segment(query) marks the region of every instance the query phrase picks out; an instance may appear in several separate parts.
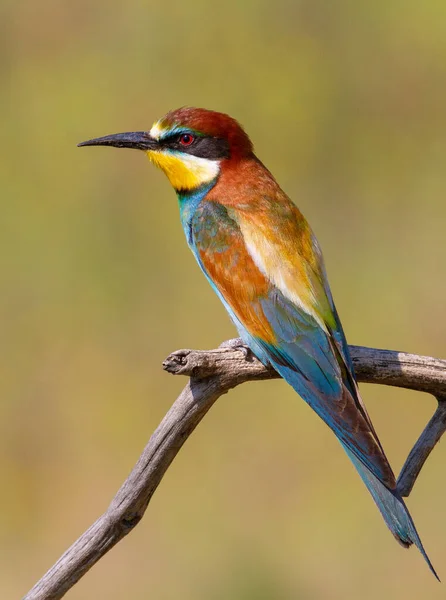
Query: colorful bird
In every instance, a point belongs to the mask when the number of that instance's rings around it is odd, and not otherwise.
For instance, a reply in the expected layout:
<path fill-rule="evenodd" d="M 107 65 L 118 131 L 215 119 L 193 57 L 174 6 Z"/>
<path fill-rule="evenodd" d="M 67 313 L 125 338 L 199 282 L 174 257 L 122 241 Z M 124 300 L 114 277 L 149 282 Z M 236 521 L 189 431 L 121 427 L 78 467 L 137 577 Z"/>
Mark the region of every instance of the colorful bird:
<path fill-rule="evenodd" d="M 416 544 L 434 574 L 438 578 L 426 553 L 407 508 L 397 489 L 395 477 L 359 393 L 349 350 L 328 283 L 321 251 L 316 238 L 304 217 L 279 186 L 272 175 L 254 154 L 250 139 L 238 122 L 228 115 L 203 109 L 185 107 L 170 112 L 147 131 L 115 134 L 83 142 L 79 146 L 102 145 L 143 150 L 154 164 L 164 171 L 178 195 L 181 220 L 188 244 L 207 279 L 227 310 L 238 331 L 242 341 L 265 364 L 271 364 L 274 368 L 333 430 L 374 499 L 387 525 L 399 543 L 405 547 Z"/>

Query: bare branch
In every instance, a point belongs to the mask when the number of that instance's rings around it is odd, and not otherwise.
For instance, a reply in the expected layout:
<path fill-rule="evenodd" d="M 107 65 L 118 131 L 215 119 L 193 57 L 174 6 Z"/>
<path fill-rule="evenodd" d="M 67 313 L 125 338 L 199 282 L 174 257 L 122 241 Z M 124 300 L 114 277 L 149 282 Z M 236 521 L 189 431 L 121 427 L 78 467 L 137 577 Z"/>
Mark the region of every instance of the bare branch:
<path fill-rule="evenodd" d="M 440 439 L 446 429 L 446 395 L 441 396 L 437 395 L 438 404 L 437 409 L 414 446 L 404 464 L 397 482 L 397 486 L 402 496 L 409 496 L 413 488 L 415 482 L 424 464 L 434 447 Z"/>
<path fill-rule="evenodd" d="M 217 399 L 234 387 L 244 382 L 269 379 L 279 377 L 275 371 L 265 367 L 252 355 L 230 347 L 207 351 L 181 350 L 170 355 L 162 365 L 170 373 L 187 375 L 191 378 L 152 436 L 131 473 L 119 490 L 106 511 L 60 558 L 24 598 L 24 600 L 58 600 L 107 552 L 136 526 L 143 516 L 153 494 L 166 471 L 184 443 Z M 352 346 L 351 350 L 358 380 L 362 382 L 385 384 L 427 392 L 439 399 L 446 397 L 446 361 L 386 350 L 379 350 Z M 446 415 L 445 402 L 440 402 L 439 407 L 412 451 L 404 467 L 399 481 L 402 490 L 408 495 L 427 456 L 446 429 Z"/>

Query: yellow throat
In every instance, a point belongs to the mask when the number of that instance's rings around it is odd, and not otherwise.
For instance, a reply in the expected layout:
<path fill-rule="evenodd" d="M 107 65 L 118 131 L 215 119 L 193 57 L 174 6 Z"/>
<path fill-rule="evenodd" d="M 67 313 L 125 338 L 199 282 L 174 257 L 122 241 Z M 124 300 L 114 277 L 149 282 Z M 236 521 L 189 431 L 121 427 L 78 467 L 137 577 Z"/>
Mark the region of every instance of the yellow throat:
<path fill-rule="evenodd" d="M 164 171 L 175 190 L 191 190 L 211 181 L 218 175 L 220 169 L 218 161 L 198 157 L 185 153 L 168 151 L 150 150 L 146 152 L 149 160 L 162 170 Z"/>

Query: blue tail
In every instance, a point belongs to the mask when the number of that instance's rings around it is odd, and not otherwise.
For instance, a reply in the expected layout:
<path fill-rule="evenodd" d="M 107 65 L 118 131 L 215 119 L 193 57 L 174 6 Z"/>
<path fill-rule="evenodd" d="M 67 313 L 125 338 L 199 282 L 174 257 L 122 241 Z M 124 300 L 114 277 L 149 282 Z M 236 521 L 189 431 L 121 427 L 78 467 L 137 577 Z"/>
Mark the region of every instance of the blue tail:
<path fill-rule="evenodd" d="M 434 576 L 440 581 L 440 580 L 424 548 L 408 510 L 402 498 L 398 492 L 394 490 L 390 490 L 372 473 L 363 464 L 344 444 L 342 444 L 345 450 L 371 494 L 381 513 L 388 527 L 398 542 L 404 547 L 408 547 L 414 543 L 422 554 Z"/>

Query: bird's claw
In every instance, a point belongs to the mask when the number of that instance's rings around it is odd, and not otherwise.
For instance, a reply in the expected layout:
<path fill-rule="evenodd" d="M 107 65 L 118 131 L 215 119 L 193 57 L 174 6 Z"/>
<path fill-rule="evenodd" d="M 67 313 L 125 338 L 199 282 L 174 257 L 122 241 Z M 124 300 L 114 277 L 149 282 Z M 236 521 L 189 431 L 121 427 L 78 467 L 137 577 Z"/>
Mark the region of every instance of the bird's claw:
<path fill-rule="evenodd" d="M 243 342 L 242 338 L 232 338 L 234 339 L 227 340 L 220 344 L 219 348 L 227 348 L 240 351 L 244 355 L 245 359 L 252 358 L 252 353 L 249 347 Z"/>

